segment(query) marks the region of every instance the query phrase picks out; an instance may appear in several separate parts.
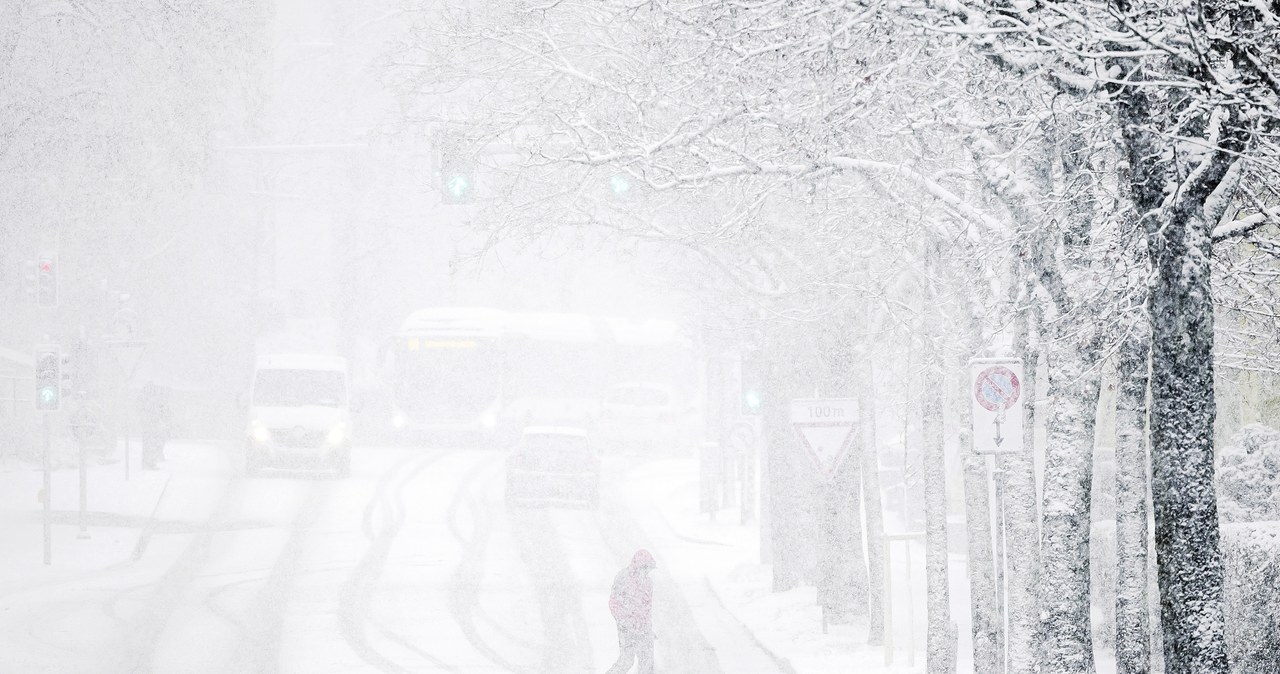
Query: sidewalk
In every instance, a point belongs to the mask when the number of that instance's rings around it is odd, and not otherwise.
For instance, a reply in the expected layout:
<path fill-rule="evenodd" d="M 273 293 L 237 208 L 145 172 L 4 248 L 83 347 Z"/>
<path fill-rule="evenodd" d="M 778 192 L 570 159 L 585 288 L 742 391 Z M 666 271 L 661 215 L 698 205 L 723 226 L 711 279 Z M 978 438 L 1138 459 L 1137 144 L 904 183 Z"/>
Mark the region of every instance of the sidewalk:
<path fill-rule="evenodd" d="M 816 590 L 809 586 L 777 594 L 771 591 L 772 577 L 769 565 L 759 564 L 759 539 L 756 525 L 741 525 L 736 508 L 718 513 L 715 522 L 699 512 L 697 460 L 675 459 L 645 464 L 629 471 L 625 479 L 627 499 L 641 508 L 646 504 L 652 513 L 645 525 L 666 527 L 683 545 L 663 549 L 661 553 L 683 568 L 699 570 L 713 595 L 752 635 L 757 643 L 780 663 L 779 670 L 805 674 L 825 674 L 838 671 L 854 671 L 869 674 L 913 674 L 924 671 L 924 610 L 914 614 L 914 667 L 908 664 L 912 654 L 906 649 L 911 635 L 904 610 L 895 618 L 897 645 L 893 653 L 893 664 L 887 665 L 884 647 L 866 645 L 866 622 L 831 626 L 824 635 L 821 609 L 816 603 Z M 899 570 L 894 595 L 901 595 L 899 604 L 924 604 L 923 588 L 908 588 L 905 571 Z M 923 570 L 923 550 L 912 558 L 912 566 Z"/>
<path fill-rule="evenodd" d="M 79 473 L 76 467 L 62 467 L 52 471 L 52 566 L 43 565 L 43 506 L 40 497 L 43 486 L 43 472 L 39 466 L 9 464 L 0 471 L 0 539 L 5 540 L 5 554 L 0 555 L 0 586 L 103 569 L 132 560 L 141 536 L 159 503 L 169 481 L 169 472 L 140 470 L 135 456 L 129 480 L 125 481 L 124 466 L 118 461 L 103 463 L 97 458 L 89 458 L 87 475 L 88 493 L 87 510 L 88 538 L 79 538 Z"/>

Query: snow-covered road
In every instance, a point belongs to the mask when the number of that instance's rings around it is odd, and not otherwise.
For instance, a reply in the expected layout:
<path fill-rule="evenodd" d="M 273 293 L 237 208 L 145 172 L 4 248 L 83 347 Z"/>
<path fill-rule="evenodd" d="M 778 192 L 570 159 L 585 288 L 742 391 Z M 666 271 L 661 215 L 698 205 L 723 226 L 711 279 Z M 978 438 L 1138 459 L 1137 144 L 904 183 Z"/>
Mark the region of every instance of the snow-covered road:
<path fill-rule="evenodd" d="M 664 547 L 684 545 L 622 495 L 632 461 L 607 461 L 604 504 L 599 510 L 560 508 L 509 508 L 503 503 L 503 456 L 496 452 L 402 448 L 356 448 L 350 480 L 290 471 L 243 478 L 233 457 L 212 445 L 188 444 L 172 448 L 167 468 L 171 476 L 135 559 L 92 570 L 42 575 L 35 582 L 0 584 L 0 647 L 5 654 L 4 671 L 187 672 L 521 672 L 555 674 L 603 672 L 616 656 L 616 638 L 606 602 L 612 577 L 638 547 L 651 547 L 658 555 L 656 614 L 659 671 L 694 674 L 778 672 L 777 666 L 707 592 L 698 569 L 662 567 Z"/>

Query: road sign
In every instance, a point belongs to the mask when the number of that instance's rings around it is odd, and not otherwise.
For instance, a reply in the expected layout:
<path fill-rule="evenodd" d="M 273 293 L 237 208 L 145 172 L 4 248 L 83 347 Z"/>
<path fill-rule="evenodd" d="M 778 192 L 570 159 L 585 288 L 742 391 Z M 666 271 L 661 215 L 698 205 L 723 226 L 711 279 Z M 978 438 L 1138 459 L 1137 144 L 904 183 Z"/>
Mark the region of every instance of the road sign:
<path fill-rule="evenodd" d="M 832 479 L 855 443 L 859 418 L 856 399 L 796 399 L 792 401 L 791 422 L 802 444 L 821 472 L 828 480 Z"/>
<path fill-rule="evenodd" d="M 92 409 L 82 403 L 70 414 L 69 423 L 73 436 L 82 444 L 92 439 L 99 432 L 101 422 Z"/>
<path fill-rule="evenodd" d="M 103 344 L 109 347 L 115 358 L 116 363 L 126 385 L 133 377 L 141 360 L 142 355 L 149 343 L 147 340 L 127 339 L 104 339 Z"/>
<path fill-rule="evenodd" d="M 1022 389 L 1022 364 L 1020 359 L 974 359 L 970 361 L 972 392 L 973 426 L 973 452 L 988 454 L 1019 452 L 1023 450 L 1022 436 L 1024 395 Z"/>

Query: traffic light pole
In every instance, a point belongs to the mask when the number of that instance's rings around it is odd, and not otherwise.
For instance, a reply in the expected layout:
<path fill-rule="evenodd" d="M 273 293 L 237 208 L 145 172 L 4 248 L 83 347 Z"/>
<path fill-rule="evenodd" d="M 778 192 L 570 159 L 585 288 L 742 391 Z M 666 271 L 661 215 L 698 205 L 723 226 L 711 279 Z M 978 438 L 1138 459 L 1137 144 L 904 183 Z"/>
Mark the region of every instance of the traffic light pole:
<path fill-rule="evenodd" d="M 87 539 L 90 537 L 87 526 L 87 471 L 85 441 L 79 441 L 79 514 L 78 523 L 79 527 L 77 537 L 79 539 Z"/>
<path fill-rule="evenodd" d="M 125 471 L 125 480 L 130 481 L 130 443 L 128 422 L 126 420 L 122 422 L 123 434 L 123 459 Z"/>
<path fill-rule="evenodd" d="M 52 562 L 52 512 L 51 475 L 52 469 L 51 446 L 51 423 L 49 413 L 43 413 L 43 420 L 43 563 L 50 566 Z"/>

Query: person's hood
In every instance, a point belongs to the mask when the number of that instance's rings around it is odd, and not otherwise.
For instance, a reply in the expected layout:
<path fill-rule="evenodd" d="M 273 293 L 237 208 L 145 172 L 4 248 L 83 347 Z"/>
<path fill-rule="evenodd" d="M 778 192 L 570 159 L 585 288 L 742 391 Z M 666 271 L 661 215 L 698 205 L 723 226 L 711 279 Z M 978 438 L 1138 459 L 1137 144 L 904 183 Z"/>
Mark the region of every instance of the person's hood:
<path fill-rule="evenodd" d="M 638 569 L 649 570 L 656 568 L 656 561 L 650 552 L 645 549 L 640 549 L 634 554 L 631 562 L 631 566 Z"/>

